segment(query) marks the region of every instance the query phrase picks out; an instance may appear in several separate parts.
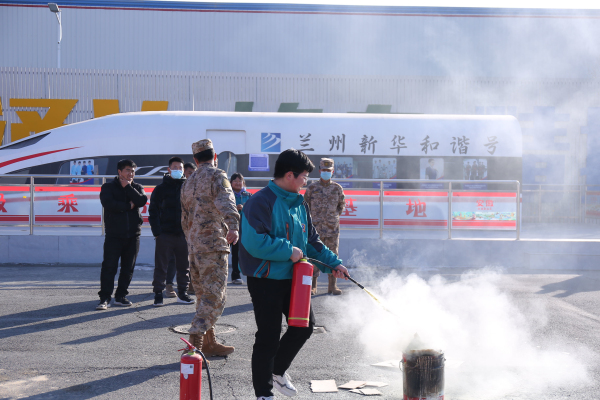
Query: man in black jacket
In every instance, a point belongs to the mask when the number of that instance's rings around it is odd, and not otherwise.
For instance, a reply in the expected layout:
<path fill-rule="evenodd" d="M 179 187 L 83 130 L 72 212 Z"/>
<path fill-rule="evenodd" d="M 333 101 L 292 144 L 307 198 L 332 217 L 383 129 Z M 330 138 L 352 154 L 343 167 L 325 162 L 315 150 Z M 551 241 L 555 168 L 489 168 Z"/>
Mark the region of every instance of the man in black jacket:
<path fill-rule="evenodd" d="M 153 282 L 153 290 L 155 295 L 154 306 L 163 306 L 163 296 L 170 258 L 174 255 L 177 271 L 177 285 L 178 293 L 177 303 L 194 304 L 195 300 L 191 299 L 187 294 L 187 290 L 190 279 L 187 244 L 181 223 L 181 199 L 180 195 L 181 185 L 185 182 L 184 171 L 184 161 L 178 157 L 172 157 L 169 161 L 168 173 L 164 175 L 163 182 L 156 186 L 152 194 L 149 209 L 149 222 L 156 241 L 155 252 L 155 266 Z"/>
<path fill-rule="evenodd" d="M 100 198 L 104 211 L 105 239 L 103 260 L 101 270 L 101 288 L 99 292 L 100 302 L 97 306 L 96 310 L 105 310 L 109 307 L 114 285 L 114 280 L 118 267 L 119 257 L 121 260 L 121 269 L 115 294 L 114 304 L 121 306 L 131 306 L 132 304 L 126 297 L 133 273 L 140 242 L 141 228 L 143 221 L 139 208 L 145 206 L 148 199 L 144 191 L 143 186 L 133 182 L 136 166 L 132 160 L 122 160 L 117 163 L 118 175 L 113 181 L 103 184 L 100 193 Z"/>

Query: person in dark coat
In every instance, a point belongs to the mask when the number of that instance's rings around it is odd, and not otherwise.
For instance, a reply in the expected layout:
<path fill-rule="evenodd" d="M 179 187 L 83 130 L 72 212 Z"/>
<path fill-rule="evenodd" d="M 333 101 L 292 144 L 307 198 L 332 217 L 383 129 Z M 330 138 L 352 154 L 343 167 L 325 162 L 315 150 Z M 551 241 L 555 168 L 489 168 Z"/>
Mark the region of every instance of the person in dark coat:
<path fill-rule="evenodd" d="M 148 200 L 142 185 L 132 182 L 135 175 L 136 164 L 131 160 L 122 160 L 117 163 L 118 174 L 113 181 L 103 184 L 100 193 L 100 198 L 104 211 L 105 238 L 103 259 L 100 280 L 101 288 L 99 292 L 100 301 L 96 308 L 98 310 L 105 310 L 109 307 L 114 287 L 114 279 L 121 259 L 121 268 L 114 300 L 114 305 L 125 306 L 131 306 L 132 302 L 127 299 L 128 288 L 132 278 L 140 242 L 141 228 L 143 221 L 139 208 L 145 206 Z"/>
<path fill-rule="evenodd" d="M 163 291 L 166 287 L 169 263 L 174 255 L 177 272 L 177 303 L 192 304 L 196 302 L 188 296 L 187 291 L 190 279 L 187 244 L 181 224 L 181 186 L 185 182 L 184 171 L 184 161 L 178 157 L 172 157 L 169 161 L 168 173 L 164 175 L 163 182 L 156 187 L 152 193 L 149 209 L 149 222 L 156 241 L 155 254 L 155 264 L 153 284 L 153 290 L 155 295 L 154 306 L 158 307 L 163 305 Z"/>

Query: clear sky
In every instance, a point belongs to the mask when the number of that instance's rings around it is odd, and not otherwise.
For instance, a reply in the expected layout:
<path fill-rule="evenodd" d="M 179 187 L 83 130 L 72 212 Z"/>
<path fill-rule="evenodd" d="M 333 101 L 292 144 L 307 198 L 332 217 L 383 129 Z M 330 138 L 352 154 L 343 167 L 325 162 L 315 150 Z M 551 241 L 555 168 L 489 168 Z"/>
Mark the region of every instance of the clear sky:
<path fill-rule="evenodd" d="M 305 4 L 322 4 L 345 5 L 398 6 L 420 6 L 443 7 L 478 7 L 501 8 L 548 8 L 571 9 L 600 9 L 600 0 L 503 0 L 357 0 L 251 0 L 210 0 L 210 2 L 231 3 L 282 3 Z M 183 0 L 186 1 L 195 1 L 193 0 Z"/>

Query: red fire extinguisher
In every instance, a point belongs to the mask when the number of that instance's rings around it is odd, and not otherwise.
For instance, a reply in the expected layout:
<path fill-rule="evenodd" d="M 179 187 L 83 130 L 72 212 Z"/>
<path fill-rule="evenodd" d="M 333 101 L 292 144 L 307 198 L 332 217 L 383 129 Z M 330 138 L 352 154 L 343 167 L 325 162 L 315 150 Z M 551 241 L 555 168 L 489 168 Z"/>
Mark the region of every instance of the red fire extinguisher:
<path fill-rule="evenodd" d="M 183 338 L 180 339 L 186 343 L 187 347 L 183 351 L 180 364 L 180 400 L 201 400 L 202 367 L 203 362 L 207 363 L 203 353 L 189 342 Z M 207 364 L 206 368 L 210 392 L 210 399 L 212 400 L 212 386 L 209 369 Z"/>
<path fill-rule="evenodd" d="M 313 270 L 313 265 L 309 263 L 306 259 L 302 259 L 293 265 L 293 272 L 292 285 L 288 323 L 289 326 L 300 327 L 308 327 L 309 325 L 311 294 Z"/>

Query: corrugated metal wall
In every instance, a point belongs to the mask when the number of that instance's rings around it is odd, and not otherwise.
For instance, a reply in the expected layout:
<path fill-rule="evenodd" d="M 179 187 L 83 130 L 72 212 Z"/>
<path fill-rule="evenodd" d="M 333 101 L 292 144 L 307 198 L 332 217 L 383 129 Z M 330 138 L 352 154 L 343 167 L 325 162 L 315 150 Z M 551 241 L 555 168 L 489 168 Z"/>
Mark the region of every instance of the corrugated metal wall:
<path fill-rule="evenodd" d="M 279 12 L 273 13 L 221 10 L 217 12 L 194 10 L 132 10 L 109 8 L 66 8 L 62 9 L 63 35 L 60 64 L 64 68 L 89 69 L 217 72 L 224 73 L 250 73 L 367 76 L 435 76 L 537 79 L 580 79 L 598 76 L 600 56 L 600 25 L 594 15 L 574 17 L 525 17 L 517 15 L 408 15 L 388 14 L 372 15 Z M 57 20 L 46 6 L 25 7 L 14 5 L 0 5 L 0 37 L 2 41 L 0 67 L 21 67 L 52 68 L 57 66 Z M 141 2 L 141 7 L 151 7 L 151 2 Z"/>

